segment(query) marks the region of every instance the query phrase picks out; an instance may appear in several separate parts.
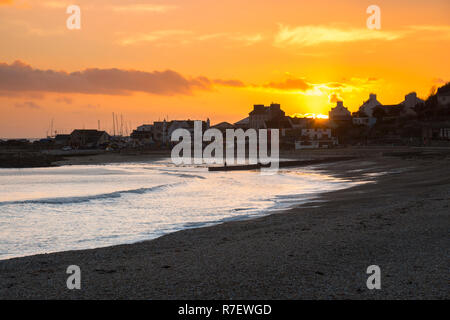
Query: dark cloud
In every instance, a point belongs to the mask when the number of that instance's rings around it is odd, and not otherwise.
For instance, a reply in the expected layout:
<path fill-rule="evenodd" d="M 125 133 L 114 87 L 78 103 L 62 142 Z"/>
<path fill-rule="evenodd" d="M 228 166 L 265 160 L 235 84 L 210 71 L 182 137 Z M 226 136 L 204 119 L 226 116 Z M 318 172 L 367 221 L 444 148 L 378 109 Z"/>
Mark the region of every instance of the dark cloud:
<path fill-rule="evenodd" d="M 70 73 L 64 71 L 44 70 L 36 69 L 20 61 L 16 61 L 12 64 L 0 63 L 0 93 L 5 92 L 47 92 L 122 95 L 126 95 L 136 92 L 142 92 L 159 95 L 190 95 L 196 90 L 211 90 L 214 85 L 231 86 L 237 86 L 241 83 L 236 80 L 210 80 L 205 77 L 187 78 L 172 70 L 148 72 L 134 70 L 112 69 L 103 69 L 93 68 Z"/>
<path fill-rule="evenodd" d="M 225 80 L 217 79 L 212 82 L 215 84 L 232 87 L 245 87 L 245 84 L 242 82 L 238 80 Z"/>
<path fill-rule="evenodd" d="M 270 88 L 284 90 L 291 90 L 306 91 L 313 88 L 313 85 L 309 84 L 309 83 L 302 79 L 288 79 L 282 82 L 272 82 L 265 85 L 263 86 L 266 88 Z"/>

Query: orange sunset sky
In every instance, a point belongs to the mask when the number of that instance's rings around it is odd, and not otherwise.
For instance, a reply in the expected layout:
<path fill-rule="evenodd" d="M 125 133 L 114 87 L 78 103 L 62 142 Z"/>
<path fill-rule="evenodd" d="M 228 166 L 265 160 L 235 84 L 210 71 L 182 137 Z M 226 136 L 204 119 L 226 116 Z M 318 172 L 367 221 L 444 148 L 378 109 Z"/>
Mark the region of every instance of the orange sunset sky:
<path fill-rule="evenodd" d="M 97 128 L 99 119 L 102 130 L 112 131 L 112 112 L 122 115 L 128 128 L 161 119 L 211 119 L 212 124 L 223 121 L 235 122 L 247 116 L 253 104 L 280 103 L 287 114 L 302 113 L 326 114 L 339 98 L 352 111 L 356 111 L 371 92 L 377 93 L 379 102 L 386 104 L 400 103 L 408 92 L 416 91 L 421 98 L 426 98 L 433 86 L 439 86 L 450 80 L 450 0 L 343 0 L 339 1 L 241 0 L 214 1 L 208 0 L 114 0 L 80 0 L 62 1 L 0 0 L 0 138 L 45 137 L 53 119 L 55 131 L 68 133 L 75 128 Z M 81 7 L 81 30 L 68 30 L 66 8 L 73 3 Z M 369 30 L 366 25 L 368 6 L 374 4 L 381 8 L 381 30 Z"/>

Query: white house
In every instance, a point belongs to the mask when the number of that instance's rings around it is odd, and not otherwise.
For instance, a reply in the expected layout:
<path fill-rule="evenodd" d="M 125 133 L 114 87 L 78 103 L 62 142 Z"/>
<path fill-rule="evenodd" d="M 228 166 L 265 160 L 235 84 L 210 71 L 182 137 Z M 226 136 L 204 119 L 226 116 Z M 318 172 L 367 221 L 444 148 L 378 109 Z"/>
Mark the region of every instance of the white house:
<path fill-rule="evenodd" d="M 377 98 L 376 94 L 372 94 L 374 93 L 370 94 L 369 99 L 363 103 L 364 104 L 360 106 L 359 111 L 365 114 L 367 117 L 372 118 L 373 116 L 373 112 L 376 107 L 381 105 L 381 104 L 377 99 Z"/>
<path fill-rule="evenodd" d="M 302 129 L 301 135 L 300 139 L 295 141 L 295 150 L 305 149 L 328 148 L 334 146 L 338 144 L 338 142 L 336 138 L 332 136 L 331 128 L 311 128 L 307 129 Z"/>
<path fill-rule="evenodd" d="M 376 119 L 373 115 L 374 109 L 379 106 L 381 106 L 381 104 L 377 99 L 377 95 L 373 93 L 369 95 L 369 99 L 362 104 L 359 109 L 359 111 L 354 113 L 353 116 L 352 122 L 356 125 L 372 126 L 376 123 Z"/>
<path fill-rule="evenodd" d="M 301 134 L 303 137 L 307 137 L 312 140 L 315 139 L 330 139 L 332 138 L 331 129 L 329 128 L 322 129 L 320 128 L 311 128 L 309 129 L 302 129 Z"/>

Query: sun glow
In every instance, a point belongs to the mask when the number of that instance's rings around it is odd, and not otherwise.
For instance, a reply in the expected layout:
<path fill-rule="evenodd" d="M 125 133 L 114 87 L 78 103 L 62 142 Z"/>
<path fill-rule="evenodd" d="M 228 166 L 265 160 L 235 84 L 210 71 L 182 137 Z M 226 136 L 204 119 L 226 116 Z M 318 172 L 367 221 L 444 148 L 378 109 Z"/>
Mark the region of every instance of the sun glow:
<path fill-rule="evenodd" d="M 329 118 L 328 115 L 321 114 L 309 113 L 303 114 L 299 113 L 295 113 L 291 115 L 291 117 L 304 118 L 322 119 L 327 119 Z"/>

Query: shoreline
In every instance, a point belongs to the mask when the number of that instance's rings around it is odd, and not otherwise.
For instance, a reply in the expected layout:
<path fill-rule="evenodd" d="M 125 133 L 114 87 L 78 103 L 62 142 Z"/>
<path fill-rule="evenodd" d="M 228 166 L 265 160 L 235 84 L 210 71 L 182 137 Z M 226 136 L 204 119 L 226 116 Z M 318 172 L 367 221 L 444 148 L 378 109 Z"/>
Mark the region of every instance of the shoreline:
<path fill-rule="evenodd" d="M 323 194 L 327 193 L 327 191 L 321 191 L 309 195 L 295 203 L 290 204 L 287 206 L 273 205 L 260 210 L 255 213 L 251 213 L 240 216 L 231 216 L 216 220 L 201 222 L 186 222 L 180 229 L 163 234 L 153 238 L 144 239 L 128 242 L 102 246 L 98 247 L 88 248 L 71 249 L 38 253 L 32 253 L 10 257 L 0 258 L 0 262 L 12 259 L 16 259 L 67 252 L 73 251 L 94 250 L 123 245 L 132 245 L 138 243 L 154 240 L 169 234 L 185 230 L 194 229 L 207 228 L 229 222 L 238 221 L 247 221 L 264 217 L 273 214 L 275 214 L 291 210 L 305 203 L 314 203 Z M 343 161 L 356 160 L 356 157 L 331 157 L 315 160 L 300 160 L 298 166 L 288 166 L 285 168 L 292 170 L 297 170 L 306 169 L 311 172 L 318 166 L 335 163 Z M 336 190 L 342 190 L 352 187 L 350 186 L 343 187 L 340 187 Z M 368 178 L 362 182 L 365 183 L 373 183 Z M 66 164 L 66 166 L 79 165 L 84 165 L 77 163 L 75 164 Z M 347 183 L 344 178 L 340 183 Z M 110 163 L 102 163 L 98 165 L 105 165 Z M 240 209 L 234 207 L 233 211 Z M 195 227 L 188 227 L 193 224 Z M 134 163 L 132 162 L 124 161 L 127 163 Z M 303 164 L 303 162 L 307 162 L 309 164 Z M 152 159 L 156 161 L 160 159 Z"/>
<path fill-rule="evenodd" d="M 326 172 L 345 179 L 364 179 L 371 175 L 377 179 L 375 183 L 361 185 L 320 195 L 317 199 L 325 202 L 310 201 L 295 208 L 253 219 L 227 222 L 212 226 L 179 231 L 151 240 L 125 245 L 14 258 L 0 261 L 0 298 L 13 299 L 22 298 L 111 299 L 199 299 L 273 299 L 388 298 L 449 298 L 449 292 L 445 285 L 448 265 L 443 255 L 450 241 L 444 236 L 449 224 L 445 204 L 448 212 L 450 178 L 446 178 L 450 170 L 445 165 L 449 158 L 438 159 L 365 158 L 324 166 L 317 166 L 316 170 Z M 373 263 L 368 253 L 373 254 L 373 260 L 381 260 L 381 271 L 387 269 L 385 290 L 377 292 L 369 291 L 365 286 L 365 268 Z M 422 236 L 423 244 L 415 238 L 399 237 L 407 226 L 416 233 L 420 231 L 426 211 L 429 206 L 438 208 L 431 213 L 432 229 L 436 231 L 431 240 Z M 72 264 L 80 265 L 85 283 L 82 291 L 69 291 L 65 286 L 65 268 Z M 417 256 L 417 249 L 411 250 L 412 242 L 427 247 L 427 255 L 439 260 L 436 255 L 442 256 L 439 263 L 429 266 Z M 393 255 L 395 263 L 389 263 L 390 251 L 383 249 L 383 244 L 392 246 L 397 243 L 401 249 Z M 410 187 L 411 182 L 435 191 L 432 196 L 442 200 L 429 199 L 430 195 Z M 416 265 L 403 265 L 404 258 L 398 258 L 407 252 Z M 374 202 L 389 197 L 394 203 Z M 394 238 L 398 241 L 384 243 L 385 238 Z M 408 221 L 407 217 L 414 217 L 415 223 Z M 375 176 L 390 170 L 391 174 Z M 355 243 L 355 239 L 364 239 L 362 243 Z M 340 260 L 345 260 L 346 264 L 335 264 Z M 398 287 L 392 286 L 397 279 Z"/>
<path fill-rule="evenodd" d="M 20 151 L 0 152 L 0 169 L 42 168 L 57 167 L 68 165 L 100 165 L 114 163 L 138 162 L 159 160 L 170 156 L 170 152 L 163 150 L 143 152 L 126 152 L 122 153 L 116 152 L 92 151 L 86 150 L 77 154 L 71 153 L 67 154 L 63 152 L 54 153 L 24 150 Z"/>
<path fill-rule="evenodd" d="M 171 153 L 169 150 L 135 151 L 130 150 L 123 152 L 110 152 L 91 150 L 83 150 L 77 153 L 69 152 L 48 152 L 28 150 L 15 150 L 0 150 L 0 169 L 29 168 L 36 168 L 55 167 L 67 165 L 101 165 L 115 163 L 140 162 L 145 162 L 158 160 L 170 157 Z M 394 155 L 417 156 L 429 153 L 445 153 L 450 154 L 450 148 L 430 147 L 403 147 L 381 146 L 372 146 L 370 147 L 349 147 L 326 149 L 293 150 L 289 151 L 284 150 L 280 150 L 280 159 L 301 160 L 316 160 L 320 158 L 335 157 L 366 157 L 372 155 L 378 155 L 382 153 Z"/>

